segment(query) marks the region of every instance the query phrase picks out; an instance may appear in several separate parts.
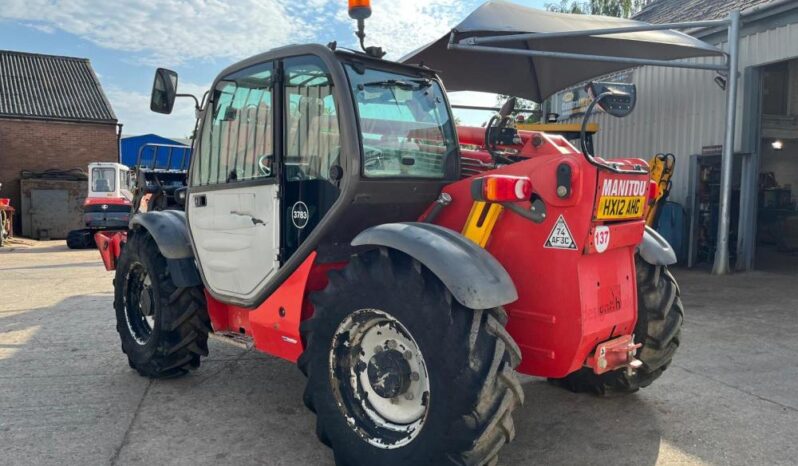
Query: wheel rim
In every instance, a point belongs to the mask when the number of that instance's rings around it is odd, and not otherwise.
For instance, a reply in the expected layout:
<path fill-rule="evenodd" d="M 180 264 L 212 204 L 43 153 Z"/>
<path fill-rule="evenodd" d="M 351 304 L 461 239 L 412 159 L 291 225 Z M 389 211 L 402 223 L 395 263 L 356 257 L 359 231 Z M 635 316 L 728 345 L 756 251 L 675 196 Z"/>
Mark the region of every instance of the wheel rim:
<path fill-rule="evenodd" d="M 136 262 L 130 269 L 126 278 L 125 309 L 126 322 L 131 335 L 139 345 L 146 345 L 150 338 L 155 327 L 155 301 L 150 277 L 143 265 Z"/>
<path fill-rule="evenodd" d="M 363 309 L 350 314 L 339 326 L 332 341 L 329 364 L 331 383 L 336 401 L 351 428 L 372 445 L 384 449 L 399 448 L 413 441 L 421 431 L 430 406 L 430 380 L 424 359 L 418 345 L 408 330 L 394 317 L 384 311 L 373 309 Z"/>

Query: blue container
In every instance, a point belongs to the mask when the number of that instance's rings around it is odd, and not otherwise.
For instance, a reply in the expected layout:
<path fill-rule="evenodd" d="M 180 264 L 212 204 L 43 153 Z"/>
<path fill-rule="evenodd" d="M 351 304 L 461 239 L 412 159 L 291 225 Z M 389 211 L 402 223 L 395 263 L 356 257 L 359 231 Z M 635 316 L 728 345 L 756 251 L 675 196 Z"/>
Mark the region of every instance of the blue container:
<path fill-rule="evenodd" d="M 666 201 L 660 208 L 659 217 L 655 228 L 669 243 L 673 249 L 679 262 L 684 262 L 686 258 L 686 216 L 684 208 L 679 204 L 674 202 Z"/>
<path fill-rule="evenodd" d="M 190 162 L 191 152 L 190 146 L 182 142 L 152 134 L 144 134 L 146 135 L 122 137 L 120 144 L 120 163 L 132 168 L 136 166 L 140 151 L 142 158 L 142 165 L 151 166 L 155 156 L 155 167 L 165 169 L 176 169 L 187 168 Z M 156 147 L 153 145 L 178 146 L 171 149 L 171 162 L 169 156 L 170 149 L 166 147 Z"/>

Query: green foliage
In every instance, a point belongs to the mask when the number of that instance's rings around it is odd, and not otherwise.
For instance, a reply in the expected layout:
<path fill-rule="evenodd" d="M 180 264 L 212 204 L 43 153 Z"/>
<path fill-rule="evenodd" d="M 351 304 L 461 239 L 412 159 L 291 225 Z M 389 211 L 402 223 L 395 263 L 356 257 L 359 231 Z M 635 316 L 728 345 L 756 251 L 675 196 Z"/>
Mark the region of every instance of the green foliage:
<path fill-rule="evenodd" d="M 549 3 L 545 4 L 545 8 L 549 11 L 561 13 L 582 14 L 590 14 L 590 2 L 582 2 L 565 0 L 561 0 L 560 3 Z"/>
<path fill-rule="evenodd" d="M 550 11 L 563 13 L 582 14 L 610 16 L 625 18 L 629 18 L 641 10 L 650 0 L 592 0 L 586 1 L 566 0 L 562 0 L 558 3 L 551 3 L 545 4 L 545 8 Z"/>

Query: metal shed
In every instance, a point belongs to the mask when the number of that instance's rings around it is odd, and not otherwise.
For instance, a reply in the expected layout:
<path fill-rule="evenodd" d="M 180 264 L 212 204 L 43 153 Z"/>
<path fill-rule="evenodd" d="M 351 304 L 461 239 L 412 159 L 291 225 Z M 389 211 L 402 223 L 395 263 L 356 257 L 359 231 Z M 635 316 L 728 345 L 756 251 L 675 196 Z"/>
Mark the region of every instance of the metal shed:
<path fill-rule="evenodd" d="M 182 167 L 187 167 L 190 160 L 191 152 L 190 141 L 166 138 L 155 134 L 146 134 L 142 135 L 123 135 L 120 144 L 120 163 L 132 168 L 135 166 L 140 155 L 144 162 L 150 161 L 153 157 L 157 155 L 157 165 L 164 168 L 169 158 L 169 147 L 172 147 L 171 161 L 169 163 L 171 168 L 178 169 Z"/>
<path fill-rule="evenodd" d="M 627 78 L 636 83 L 638 90 L 638 104 L 632 118 L 619 120 L 603 114 L 595 118 L 601 129 L 594 139 L 597 154 L 616 157 L 637 156 L 647 157 L 660 152 L 676 153 L 677 162 L 671 195 L 672 200 L 686 205 L 691 198 L 691 184 L 695 174 L 690 172 L 689 157 L 718 150 L 723 143 L 725 121 L 726 91 L 715 81 L 726 81 L 726 76 L 714 76 L 705 72 L 687 69 L 640 67 L 628 72 Z M 741 194 L 739 229 L 733 233 L 737 254 L 736 269 L 741 270 L 752 269 L 755 248 L 756 178 L 759 165 L 760 141 L 759 109 L 762 84 L 761 66 L 798 56 L 798 2 L 787 0 L 658 0 L 645 8 L 635 19 L 655 23 L 723 18 L 733 9 L 742 9 L 742 25 L 740 33 L 739 56 L 740 81 L 738 90 L 734 152 L 736 160 L 735 174 L 739 179 Z M 701 29 L 687 32 L 694 36 L 728 51 L 725 30 Z M 549 111 L 560 113 L 565 106 L 564 98 L 569 92 L 561 92 L 549 102 Z M 579 121 L 579 116 L 575 115 L 564 121 Z M 700 62 L 706 59 L 691 59 L 686 61 Z"/>

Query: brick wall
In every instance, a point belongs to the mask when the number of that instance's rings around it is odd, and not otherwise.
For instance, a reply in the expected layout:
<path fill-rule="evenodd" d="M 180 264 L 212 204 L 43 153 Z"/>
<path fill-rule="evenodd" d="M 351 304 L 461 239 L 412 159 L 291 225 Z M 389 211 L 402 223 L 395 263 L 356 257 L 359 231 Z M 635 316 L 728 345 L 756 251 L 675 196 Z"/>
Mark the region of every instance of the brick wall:
<path fill-rule="evenodd" d="M 66 169 L 79 168 L 86 172 L 88 163 L 100 161 L 114 162 L 118 160 L 118 145 L 115 125 L 111 124 L 77 123 L 53 121 L 23 120 L 0 118 L 0 181 L 3 185 L 0 191 L 0 197 L 11 197 L 11 205 L 20 210 L 20 190 L 19 179 L 21 170 L 41 171 L 49 169 Z"/>

